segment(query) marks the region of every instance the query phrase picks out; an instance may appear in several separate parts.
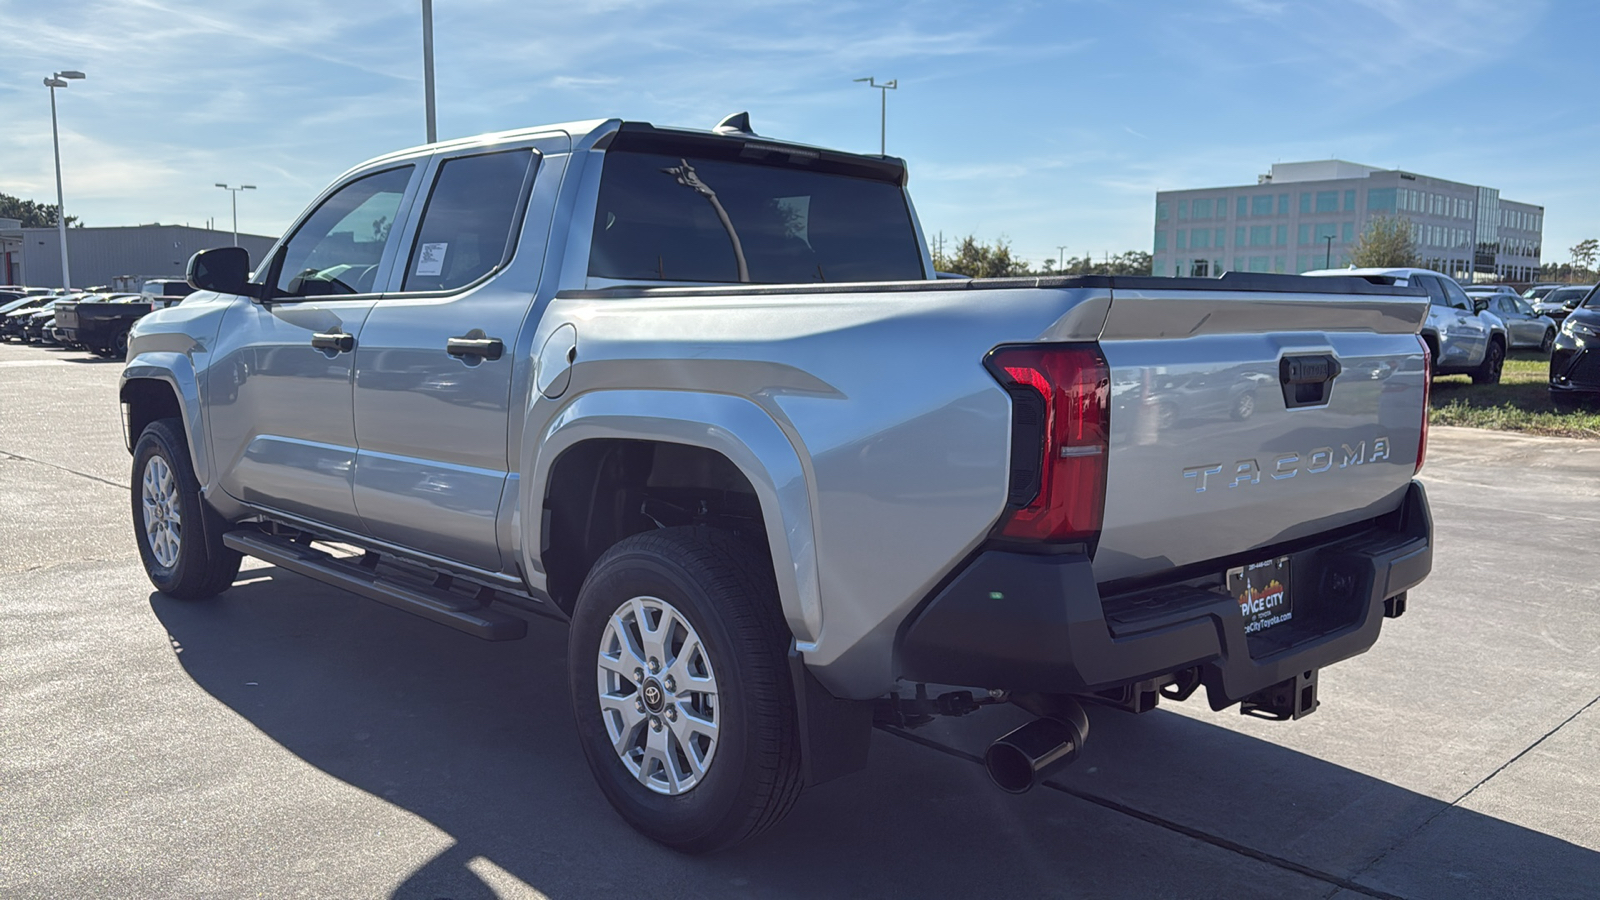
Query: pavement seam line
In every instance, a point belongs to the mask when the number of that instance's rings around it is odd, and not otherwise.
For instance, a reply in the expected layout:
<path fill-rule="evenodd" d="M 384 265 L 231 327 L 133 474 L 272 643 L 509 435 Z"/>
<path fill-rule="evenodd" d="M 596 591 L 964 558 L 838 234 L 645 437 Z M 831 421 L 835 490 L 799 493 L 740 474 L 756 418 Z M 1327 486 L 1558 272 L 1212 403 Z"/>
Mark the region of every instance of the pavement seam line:
<path fill-rule="evenodd" d="M 1433 821 L 1446 812 L 1455 808 L 1479 788 L 1531 751 L 1586 711 L 1600 702 L 1600 695 L 1597 695 L 1550 730 L 1486 775 L 1451 802 L 1441 807 L 1416 827 L 1364 866 L 1355 874 L 1358 876 L 1368 871 L 1383 861 L 1397 848 L 1427 828 Z"/>
<path fill-rule="evenodd" d="M 1346 890 L 1379 900 L 1406 900 L 1402 896 L 1362 885 L 1353 880 L 1238 843 L 1229 839 L 1140 810 L 1117 801 L 1046 780 L 1042 784 L 1046 787 L 1119 814 L 1133 818 L 1223 850 L 1319 881 L 1338 889 Z M 877 725 L 880 731 L 962 760 L 982 765 L 982 758 L 891 726 Z"/>
<path fill-rule="evenodd" d="M 131 490 L 130 485 L 116 482 L 94 475 L 19 454 L 10 451 L 0 450 L 0 456 L 14 460 L 32 463 L 44 466 L 98 482 L 125 490 Z"/>

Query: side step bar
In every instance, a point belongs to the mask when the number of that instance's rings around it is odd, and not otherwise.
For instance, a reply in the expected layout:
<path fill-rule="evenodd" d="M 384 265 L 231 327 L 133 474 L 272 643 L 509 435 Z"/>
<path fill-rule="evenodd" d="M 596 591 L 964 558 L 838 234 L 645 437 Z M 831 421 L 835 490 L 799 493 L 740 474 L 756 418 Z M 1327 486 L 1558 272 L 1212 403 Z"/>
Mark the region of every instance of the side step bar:
<path fill-rule="evenodd" d="M 304 576 L 341 588 L 486 640 L 499 641 L 520 639 L 526 635 L 527 621 L 516 616 L 488 608 L 498 592 L 482 587 L 476 598 L 448 591 L 449 576 L 439 575 L 434 586 L 401 584 L 377 572 L 377 566 L 361 560 L 377 560 L 373 554 L 347 561 L 323 552 L 304 543 L 258 532 L 241 530 L 224 533 L 224 544 L 234 550 Z"/>

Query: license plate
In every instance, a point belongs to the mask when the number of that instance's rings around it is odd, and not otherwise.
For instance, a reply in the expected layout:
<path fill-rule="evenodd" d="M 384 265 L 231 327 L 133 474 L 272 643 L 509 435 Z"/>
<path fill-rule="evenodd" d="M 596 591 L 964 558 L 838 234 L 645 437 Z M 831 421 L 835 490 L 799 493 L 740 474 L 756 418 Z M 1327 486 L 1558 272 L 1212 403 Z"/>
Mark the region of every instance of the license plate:
<path fill-rule="evenodd" d="M 1226 574 L 1229 592 L 1239 603 L 1247 634 L 1257 633 L 1288 623 L 1292 617 L 1292 606 L 1290 584 L 1290 557 L 1283 556 L 1277 558 L 1231 569 Z"/>

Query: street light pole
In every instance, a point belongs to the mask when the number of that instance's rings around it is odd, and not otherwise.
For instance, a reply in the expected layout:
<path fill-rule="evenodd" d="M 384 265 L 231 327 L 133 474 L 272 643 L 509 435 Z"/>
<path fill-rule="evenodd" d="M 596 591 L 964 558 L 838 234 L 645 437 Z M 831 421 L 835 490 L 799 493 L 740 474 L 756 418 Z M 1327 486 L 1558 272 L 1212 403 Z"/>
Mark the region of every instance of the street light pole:
<path fill-rule="evenodd" d="M 215 186 L 230 191 L 232 202 L 233 240 L 233 246 L 239 246 L 238 237 L 237 212 L 237 200 L 238 192 L 242 190 L 253 189 L 257 187 L 253 185 L 243 185 L 236 187 L 231 187 L 224 183 L 216 183 Z"/>
<path fill-rule="evenodd" d="M 437 142 L 433 49 L 432 0 L 421 0 L 422 10 L 423 58 L 425 90 L 426 128 L 427 143 Z"/>
<path fill-rule="evenodd" d="M 875 77 L 856 78 L 854 81 L 868 83 L 870 87 L 882 90 L 881 99 L 880 122 L 880 156 L 886 155 L 886 104 L 887 90 L 897 90 L 897 79 L 880 84 L 875 81 Z"/>
<path fill-rule="evenodd" d="M 1068 245 L 1058 245 L 1058 272 L 1064 271 L 1064 251 Z"/>
<path fill-rule="evenodd" d="M 43 81 L 50 91 L 55 170 L 58 197 L 57 214 L 61 256 L 62 280 L 63 292 L 70 289 L 70 270 L 68 254 L 64 207 L 64 198 L 60 156 L 55 89 L 69 87 L 68 79 L 80 80 L 86 77 L 82 72 L 69 70 L 54 73 Z"/>
<path fill-rule="evenodd" d="M 1334 236 L 1330 234 L 1325 236 L 1326 243 L 1327 241 L 1325 259 L 1325 269 L 1331 268 L 1331 244 Z"/>

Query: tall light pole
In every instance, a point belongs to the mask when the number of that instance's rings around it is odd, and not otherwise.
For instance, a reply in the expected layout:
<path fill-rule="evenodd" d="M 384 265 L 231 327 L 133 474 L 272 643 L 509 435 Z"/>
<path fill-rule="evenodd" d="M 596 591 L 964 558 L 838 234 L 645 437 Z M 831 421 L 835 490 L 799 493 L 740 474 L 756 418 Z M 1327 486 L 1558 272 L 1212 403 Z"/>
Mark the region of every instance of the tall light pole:
<path fill-rule="evenodd" d="M 897 89 L 897 79 L 880 84 L 875 81 L 875 77 L 856 78 L 854 81 L 868 83 L 870 87 L 880 89 L 881 93 L 880 132 L 880 155 L 886 155 L 886 103 L 887 91 Z"/>
<path fill-rule="evenodd" d="M 1058 273 L 1064 269 L 1064 251 L 1068 245 L 1058 245 Z"/>
<path fill-rule="evenodd" d="M 216 183 L 215 186 L 229 191 L 232 199 L 233 241 L 233 246 L 238 247 L 237 202 L 238 193 L 242 190 L 256 189 L 255 185 L 242 185 L 235 187 L 231 187 L 224 183 Z"/>
<path fill-rule="evenodd" d="M 432 0 L 421 0 L 422 8 L 423 61 L 424 69 L 426 129 L 427 142 L 431 144 L 437 141 L 433 50 Z"/>
<path fill-rule="evenodd" d="M 1333 235 L 1325 235 L 1325 241 L 1327 241 L 1325 259 L 1325 269 L 1331 268 L 1331 244 L 1333 239 Z"/>
<path fill-rule="evenodd" d="M 69 87 L 69 80 L 81 80 L 87 76 L 82 72 L 69 70 L 55 73 L 42 81 L 50 90 L 55 169 L 58 198 L 57 213 L 61 255 L 62 287 L 64 291 L 70 289 L 70 271 L 68 255 L 60 156 L 55 89 Z"/>

